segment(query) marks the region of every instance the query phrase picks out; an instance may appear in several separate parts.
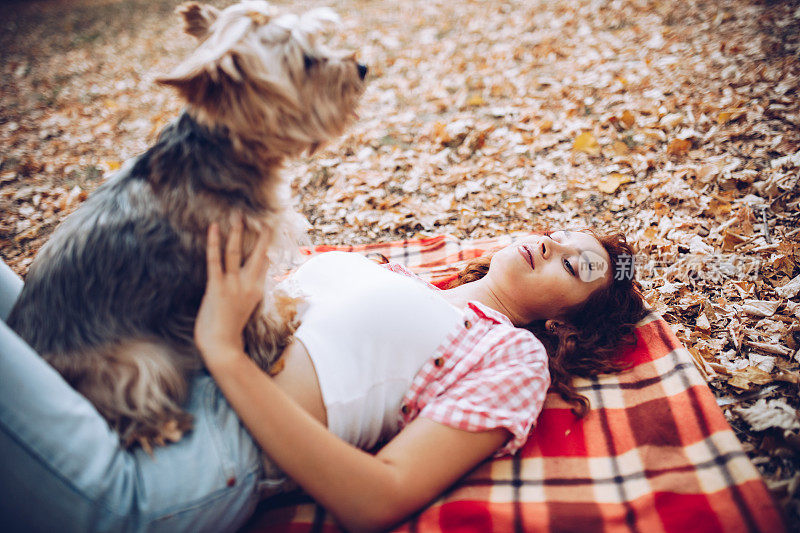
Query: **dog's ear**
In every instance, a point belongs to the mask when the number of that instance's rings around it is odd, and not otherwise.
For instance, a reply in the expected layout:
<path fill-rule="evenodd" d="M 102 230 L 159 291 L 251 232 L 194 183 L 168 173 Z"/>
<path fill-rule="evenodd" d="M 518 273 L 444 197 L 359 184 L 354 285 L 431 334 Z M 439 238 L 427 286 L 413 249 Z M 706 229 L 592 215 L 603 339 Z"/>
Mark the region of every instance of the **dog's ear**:
<path fill-rule="evenodd" d="M 200 4 L 196 2 L 187 2 L 180 5 L 175 11 L 184 18 L 184 31 L 188 34 L 200 39 L 204 38 L 208 35 L 210 27 L 217 18 L 220 12 L 217 8 L 206 4 Z"/>
<path fill-rule="evenodd" d="M 168 75 L 157 78 L 155 82 L 175 88 L 188 103 L 202 107 L 218 104 L 219 97 L 233 84 L 241 84 L 242 76 L 236 63 L 235 54 L 229 53 L 215 61 L 197 64 L 185 63 L 180 65 Z"/>
<path fill-rule="evenodd" d="M 199 69 L 193 72 L 175 73 L 166 76 L 160 77 L 155 80 L 157 83 L 175 88 L 184 100 L 190 104 L 199 105 L 206 101 L 211 99 L 211 94 L 221 92 L 218 86 L 219 77 L 204 69 Z"/>
<path fill-rule="evenodd" d="M 263 99 L 281 100 L 283 106 L 300 107 L 293 90 L 276 80 L 264 79 L 249 79 L 243 69 L 242 63 L 247 61 L 235 52 L 229 52 L 215 61 L 207 62 L 186 62 L 180 65 L 168 75 L 155 79 L 157 83 L 175 88 L 186 102 L 204 109 L 213 114 L 224 113 L 226 108 L 241 107 L 245 104 L 239 99 L 251 97 L 256 92 Z M 239 102 L 234 106 L 234 101 Z"/>

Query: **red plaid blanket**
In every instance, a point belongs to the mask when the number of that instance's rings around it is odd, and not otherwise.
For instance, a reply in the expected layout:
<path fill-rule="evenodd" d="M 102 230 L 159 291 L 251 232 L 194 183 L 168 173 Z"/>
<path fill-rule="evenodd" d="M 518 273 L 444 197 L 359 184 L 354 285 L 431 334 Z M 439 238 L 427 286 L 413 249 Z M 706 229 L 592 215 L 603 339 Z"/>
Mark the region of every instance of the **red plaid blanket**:
<path fill-rule="evenodd" d="M 688 353 L 662 319 L 651 315 L 639 323 L 636 345 L 620 349 L 620 356 L 634 365 L 626 372 L 577 382 L 578 389 L 591 400 L 591 414 L 578 421 L 557 394 L 549 394 L 542 413 L 526 445 L 514 456 L 485 462 L 427 508 L 399 527 L 398 531 L 629 531 L 652 532 L 781 531 L 785 528 L 764 484 L 749 460 Z M 446 281 L 467 261 L 490 249 L 512 243 L 515 236 L 465 242 L 445 235 L 431 238 L 361 246 L 316 246 L 308 255 L 335 250 L 381 255 L 404 265 L 434 283 Z M 325 511 L 300 492 L 263 503 L 247 530 L 289 532 L 339 530 Z"/>

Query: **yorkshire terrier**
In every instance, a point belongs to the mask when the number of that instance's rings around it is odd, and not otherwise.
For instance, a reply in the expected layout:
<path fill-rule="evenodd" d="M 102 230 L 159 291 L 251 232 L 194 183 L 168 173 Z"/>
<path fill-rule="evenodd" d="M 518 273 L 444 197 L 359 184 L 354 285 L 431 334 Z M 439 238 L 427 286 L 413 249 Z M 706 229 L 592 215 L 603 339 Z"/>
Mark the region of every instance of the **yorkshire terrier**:
<path fill-rule="evenodd" d="M 268 231 L 272 237 L 269 254 L 272 267 L 279 268 L 296 251 L 304 220 L 289 207 L 289 187 L 279 172 L 285 160 L 314 150 L 340 133 L 353 118 L 365 84 L 366 67 L 357 62 L 354 55 L 330 50 L 318 41 L 326 24 L 337 22 L 336 14 L 325 8 L 298 15 L 276 13 L 265 0 L 241 2 L 222 10 L 192 2 L 179 7 L 187 32 L 199 40 L 198 46 L 170 74 L 156 81 L 175 88 L 187 104 L 182 114 L 161 132 L 155 144 L 99 187 L 79 209 L 65 219 L 38 254 L 29 271 L 23 291 L 10 316 L 8 323 L 98 409 L 120 436 L 123 446 L 141 445 L 146 449 L 177 439 L 191 427 L 191 417 L 183 410 L 190 374 L 203 366 L 193 341 L 194 322 L 205 287 L 206 230 L 211 222 L 220 221 L 223 234 L 230 230 L 230 214 L 239 212 L 244 222 L 244 253 L 252 251 L 259 231 Z M 248 355 L 269 372 L 296 328 L 294 300 L 273 287 L 269 287 L 261 311 L 254 313 L 244 333 Z"/>

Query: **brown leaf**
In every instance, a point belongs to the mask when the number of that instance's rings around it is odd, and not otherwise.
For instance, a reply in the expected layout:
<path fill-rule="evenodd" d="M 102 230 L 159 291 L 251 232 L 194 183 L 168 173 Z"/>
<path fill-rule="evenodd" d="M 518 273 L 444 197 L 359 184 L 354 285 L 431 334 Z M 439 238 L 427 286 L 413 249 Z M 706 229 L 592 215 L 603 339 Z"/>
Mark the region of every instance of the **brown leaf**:
<path fill-rule="evenodd" d="M 723 233 L 722 250 L 727 252 L 734 251 L 737 246 L 747 241 L 747 239 L 735 233 L 726 230 Z"/>
<path fill-rule="evenodd" d="M 675 156 L 682 156 L 687 154 L 692 145 L 691 141 L 683 139 L 674 139 L 667 145 L 667 154 Z"/>
<path fill-rule="evenodd" d="M 628 128 L 631 128 L 635 123 L 635 118 L 632 112 L 625 110 L 620 117 L 620 121 Z"/>
<path fill-rule="evenodd" d="M 749 366 L 744 369 L 739 371 L 735 371 L 732 376 L 728 381 L 728 385 L 745 390 L 749 390 L 755 385 L 762 385 L 773 382 L 772 376 L 768 373 L 754 366 Z"/>
<path fill-rule="evenodd" d="M 630 150 L 624 142 L 620 141 L 616 141 L 612 144 L 611 149 L 614 154 L 618 156 L 624 156 L 629 154 Z"/>
<path fill-rule="evenodd" d="M 712 198 L 709 202 L 708 206 L 705 212 L 707 214 L 716 217 L 729 214 L 732 209 L 732 204 L 728 201 L 716 198 Z"/>

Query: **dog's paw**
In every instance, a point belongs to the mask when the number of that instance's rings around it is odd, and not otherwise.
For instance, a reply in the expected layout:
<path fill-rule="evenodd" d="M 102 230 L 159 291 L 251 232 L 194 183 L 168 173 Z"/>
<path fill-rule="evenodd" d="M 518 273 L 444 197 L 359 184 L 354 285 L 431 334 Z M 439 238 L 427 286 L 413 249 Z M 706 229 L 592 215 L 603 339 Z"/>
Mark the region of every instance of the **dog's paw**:
<path fill-rule="evenodd" d="M 267 308 L 260 307 L 253 315 L 245 328 L 244 335 L 247 354 L 262 368 L 273 376 L 282 370 L 284 362 L 281 356 L 285 348 L 292 340 L 294 332 L 300 324 L 297 318 L 297 309 L 300 299 L 287 296 L 282 291 L 276 291 L 269 300 L 271 305 Z"/>
<path fill-rule="evenodd" d="M 187 432 L 192 429 L 192 416 L 186 413 L 180 413 L 173 418 L 161 423 L 131 422 L 122 437 L 122 445 L 127 448 L 132 448 L 138 445 L 149 454 L 152 455 L 154 447 L 159 446 L 164 446 L 170 443 L 178 442 L 183 436 Z"/>
<path fill-rule="evenodd" d="M 281 355 L 278 360 L 273 363 L 267 371 L 270 376 L 274 376 L 280 373 L 284 369 L 286 362 L 286 358 Z"/>
<path fill-rule="evenodd" d="M 248 356 L 263 370 L 268 372 L 280 359 L 281 352 L 287 341 L 281 333 L 280 325 L 272 323 L 267 317 L 260 313 L 256 313 L 247 324 L 244 331 L 245 347 Z"/>

